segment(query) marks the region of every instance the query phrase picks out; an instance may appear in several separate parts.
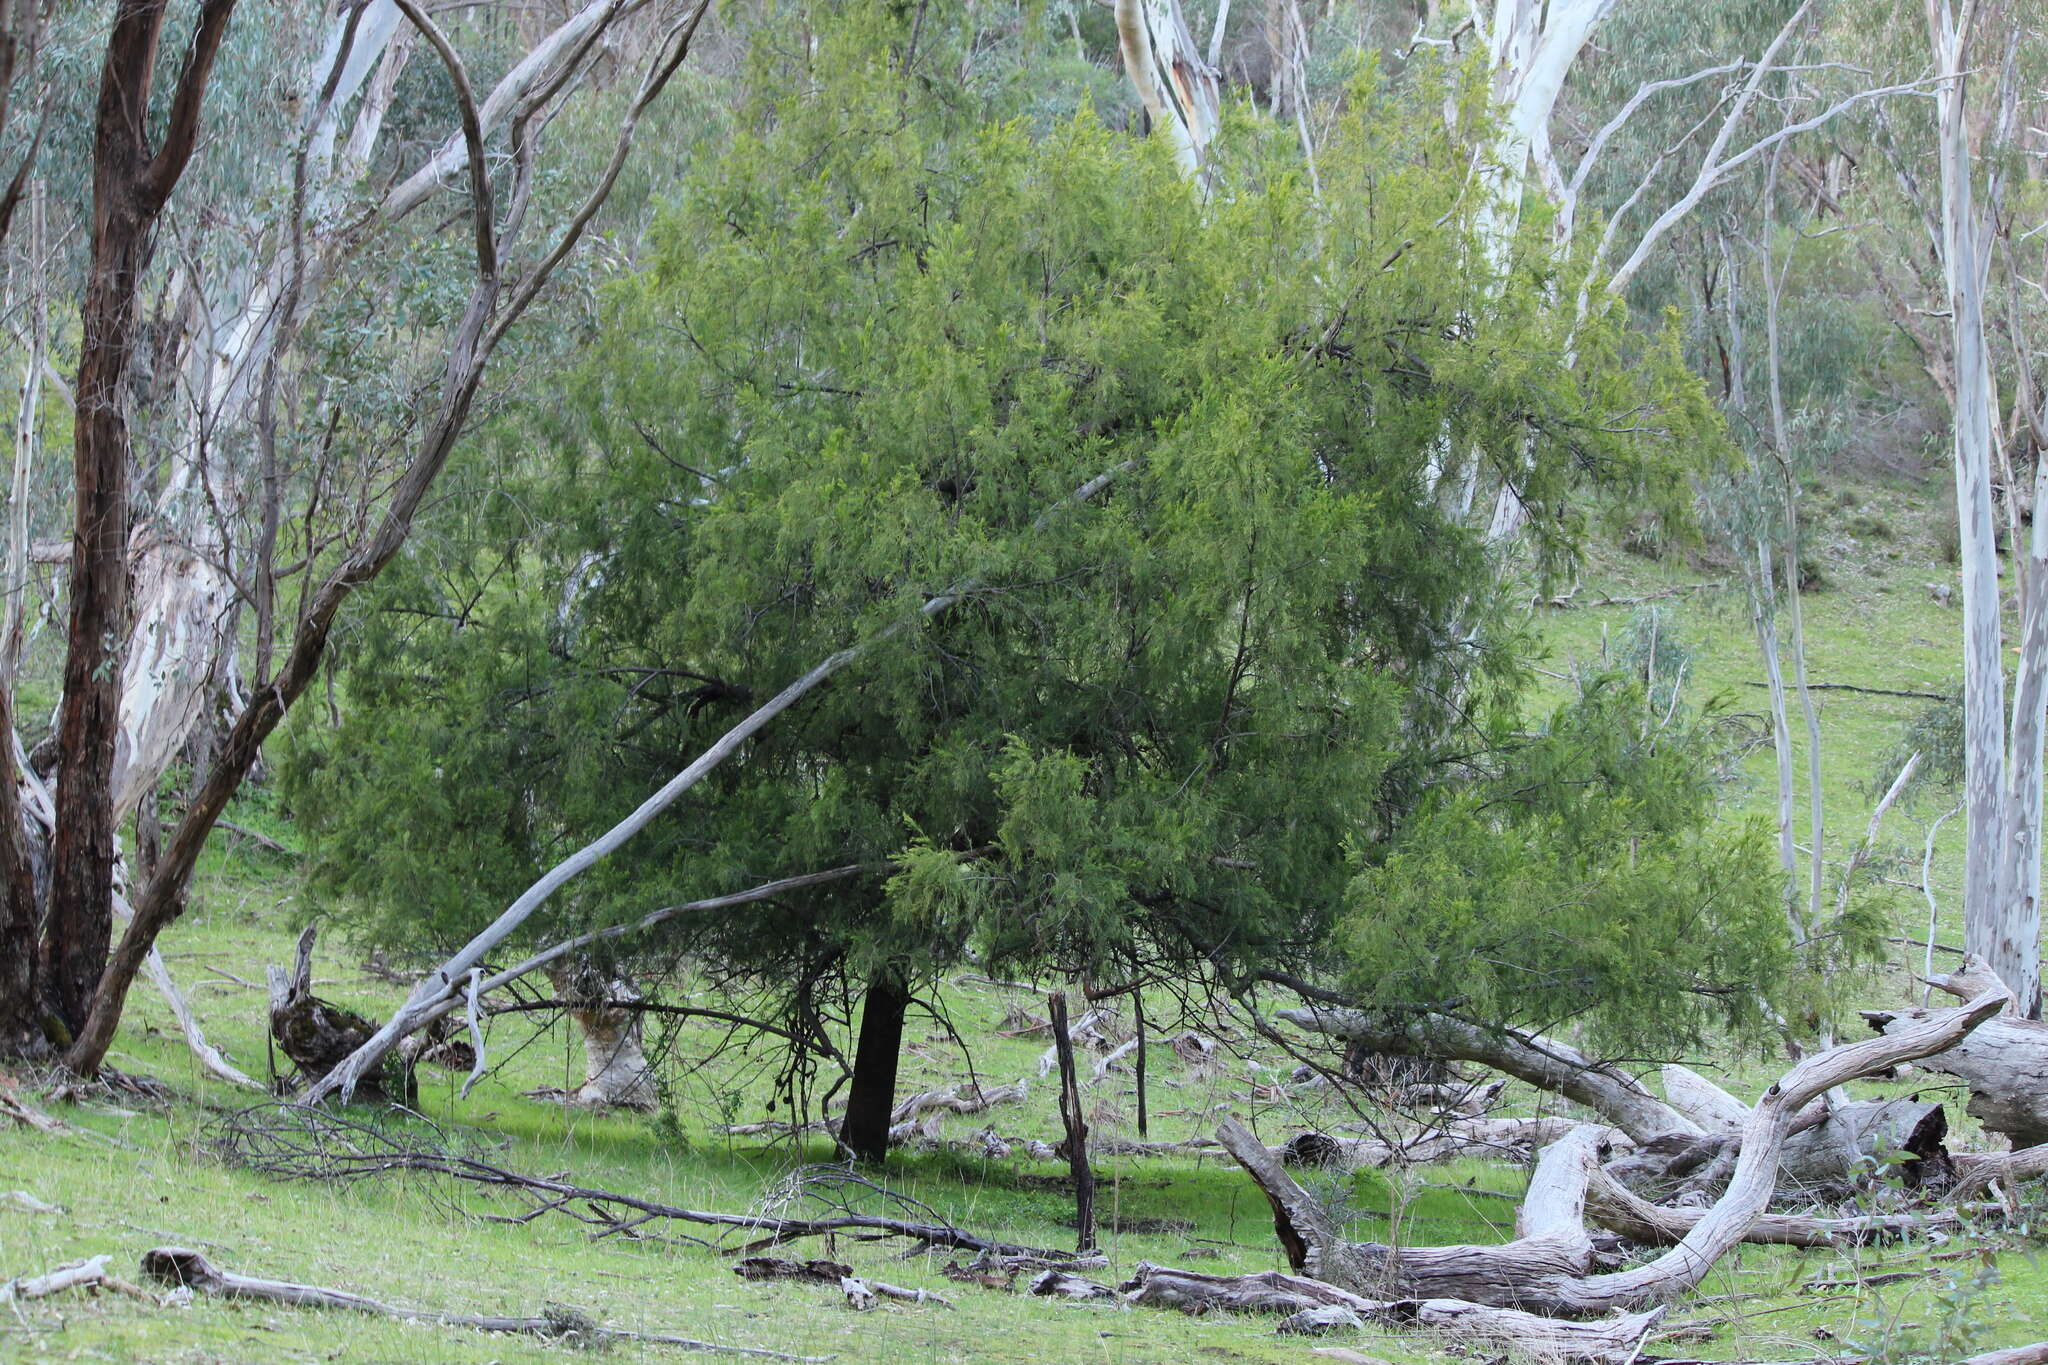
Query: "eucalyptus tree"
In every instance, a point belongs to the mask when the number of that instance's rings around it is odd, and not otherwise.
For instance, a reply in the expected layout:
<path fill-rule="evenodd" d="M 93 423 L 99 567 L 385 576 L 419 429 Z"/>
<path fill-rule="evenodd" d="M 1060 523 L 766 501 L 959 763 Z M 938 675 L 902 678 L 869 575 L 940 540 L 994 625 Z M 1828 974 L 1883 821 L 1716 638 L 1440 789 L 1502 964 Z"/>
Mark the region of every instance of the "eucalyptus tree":
<path fill-rule="evenodd" d="M 1964 778 L 1968 831 L 1964 887 L 1965 945 L 1991 963 L 2029 1018 L 2041 1014 L 2040 920 L 2044 721 L 2048 721 L 2048 529 L 2037 514 L 2022 554 L 2015 517 L 2013 551 L 2020 609 L 2018 661 L 2008 717 L 1993 479 L 2002 462 L 2008 502 L 2015 500 L 2013 467 L 1999 429 L 1999 392 L 1987 323 L 1992 261 L 2011 225 L 2003 221 L 2004 158 L 2021 122 L 2016 66 L 2020 45 L 1998 20 L 2018 21 L 2006 8 L 1928 0 L 1925 24 L 1938 78 L 1939 258 L 1942 266 L 1952 381 L 1952 446 L 1963 582 L 1964 650 Z M 2034 507 L 2048 488 L 2048 461 L 2041 458 L 2038 357 L 2020 340 L 2020 318 L 2012 315 L 2023 427 L 2034 439 Z M 1991 53 L 2000 72 L 1988 118 L 1971 113 L 1972 51 Z M 2005 242 L 2007 272 L 2024 269 Z M 1978 190 L 1980 157 L 1988 183 Z"/>
<path fill-rule="evenodd" d="M 583 6 L 480 98 L 456 42 L 409 0 L 348 6 L 334 18 L 320 59 L 283 77 L 308 81 L 285 156 L 288 210 L 224 299 L 208 299 L 202 270 L 181 282 L 205 322 L 189 340 L 194 413 L 172 486 L 187 481 L 173 513 L 188 516 L 194 484 L 211 495 L 244 474 L 263 485 L 267 537 L 246 561 L 208 556 L 202 532 L 193 561 L 142 583 L 185 582 L 143 602 L 136 628 L 149 638 L 127 651 L 132 447 L 125 423 L 131 328 L 147 259 L 141 251 L 190 158 L 216 55 L 229 51 L 229 4 L 203 6 L 159 146 L 145 143 L 164 6 L 123 3 L 105 42 L 95 174 L 95 229 L 81 364 L 76 545 L 68 587 L 73 605 L 51 827 L 56 878 L 49 907 L 9 915 L 10 951 L 40 951 L 40 981 L 6 982 L 11 1048 L 58 1038 L 75 1070 L 94 1071 L 111 1040 L 130 983 L 162 930 L 179 916 L 201 844 L 284 712 L 316 674 L 340 604 L 393 558 L 466 420 L 489 358 L 577 246 L 619 175 L 640 117 L 681 65 L 705 6 L 609 2 Z M 127 689 L 137 705 L 123 712 L 124 666 L 209 676 L 224 640 L 218 594 L 189 580 L 216 580 L 253 566 L 275 583 L 276 465 L 209 461 L 217 423 L 253 422 L 263 449 L 276 439 L 278 355 L 299 330 L 320 282 L 355 251 L 392 242 L 389 228 L 453 178 L 467 183 L 471 283 L 452 289 L 436 371 L 389 421 L 391 443 L 352 464 L 319 463 L 295 571 L 302 586 L 296 620 L 263 623 L 284 637 L 276 668 L 238 705 L 223 745 L 137 895 L 133 919 L 110 957 L 120 817 L 177 745 L 137 739 L 162 699 L 176 696 L 169 731 L 191 724 L 190 686 Z M 404 58 L 392 48 L 401 14 L 442 73 L 459 128 L 365 206 L 355 199 Z M 589 80 L 607 37 L 641 67 L 618 91 L 610 155 L 579 200 L 572 185 L 537 194 L 542 132 Z M 11 867 L 27 866 L 19 820 L 0 831 Z M 260 27 L 236 26 L 245 54 L 276 35 Z M 165 532 L 137 538 L 146 567 L 153 548 L 183 541 Z M 343 102 L 351 102 L 350 157 L 337 153 Z M 200 226 L 232 239 L 228 216 L 195 214 Z M 552 234 L 538 250 L 519 249 L 535 227 Z M 416 439 L 411 459 L 391 460 L 393 444 Z M 321 412 L 331 447 L 341 413 Z M 181 251 L 172 277 L 204 253 Z"/>

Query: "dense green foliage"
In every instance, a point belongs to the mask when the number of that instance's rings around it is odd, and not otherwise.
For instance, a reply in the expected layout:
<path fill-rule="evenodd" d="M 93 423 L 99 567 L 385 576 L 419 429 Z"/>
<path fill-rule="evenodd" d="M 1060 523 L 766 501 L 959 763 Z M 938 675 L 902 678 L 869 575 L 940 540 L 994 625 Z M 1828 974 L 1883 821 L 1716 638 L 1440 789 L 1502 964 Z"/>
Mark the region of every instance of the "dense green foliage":
<path fill-rule="evenodd" d="M 1469 237 L 1474 205 L 1441 113 L 1456 84 L 1358 85 L 1320 153 L 1320 198 L 1282 147 L 1243 129 L 1203 203 L 1156 146 L 1106 128 L 1089 112 L 1045 123 L 968 117 L 950 91 L 901 79 L 887 22 L 856 19 L 824 31 L 802 95 L 778 79 L 655 227 L 651 268 L 615 286 L 592 359 L 571 383 L 502 418 L 430 539 L 387 577 L 353 644 L 341 727 L 301 723 L 287 767 L 288 797 L 316 838 L 320 882 L 385 940 L 424 946 L 466 933 L 563 851 L 604 827 L 749 709 L 840 648 L 866 649 L 531 929 L 542 934 L 837 864 L 875 864 L 869 874 L 687 924 L 669 943 L 715 975 L 766 983 L 806 1009 L 815 990 L 885 968 L 911 977 L 961 961 L 1102 979 L 1317 962 L 1342 910 L 1354 980 L 1463 997 L 1503 1020 L 1551 1014 L 1577 959 L 1667 954 L 1735 926 L 1725 945 L 1670 960 L 1688 983 L 1726 980 L 1734 952 L 1765 982 L 1778 964 L 1754 947 L 1753 847 L 1691 840 L 1707 809 L 1694 761 L 1622 754 L 1638 736 L 1613 707 L 1591 703 L 1559 719 L 1559 738 L 1499 753 L 1521 682 L 1492 564 L 1426 481 L 1439 442 L 1493 454 L 1525 487 L 1543 563 L 1567 564 L 1594 508 L 1680 505 L 1688 463 L 1721 448 L 1709 412 L 1665 345 L 1631 359 L 1614 315 L 1573 321 L 1546 301 L 1572 280 L 1488 281 Z M 1540 943 L 1510 930 L 1530 960 L 1475 990 L 1441 985 L 1481 943 L 1464 929 L 1417 936 L 1419 862 L 1448 877 L 1449 846 L 1491 830 L 1481 876 L 1514 864 L 1519 914 L 1551 895 L 1585 902 L 1584 916 Z M 1574 762 L 1615 775 L 1585 817 L 1572 792 L 1493 804 L 1493 786 Z M 560 458 L 522 480 L 520 455 L 538 442 Z M 1692 1029 L 1698 1016 L 1678 1009 L 1634 1030 Z"/>

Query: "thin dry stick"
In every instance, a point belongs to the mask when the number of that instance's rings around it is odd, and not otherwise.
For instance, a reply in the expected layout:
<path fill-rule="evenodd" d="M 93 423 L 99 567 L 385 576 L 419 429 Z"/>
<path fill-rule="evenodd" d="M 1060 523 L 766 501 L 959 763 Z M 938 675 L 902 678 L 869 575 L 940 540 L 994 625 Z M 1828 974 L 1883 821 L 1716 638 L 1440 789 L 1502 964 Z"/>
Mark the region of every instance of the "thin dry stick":
<path fill-rule="evenodd" d="M 620 1341 L 670 1345 L 696 1350 L 796 1362 L 822 1362 L 832 1357 L 801 1356 L 760 1348 L 720 1344 L 670 1334 L 637 1332 L 603 1327 L 575 1310 L 551 1306 L 541 1317 L 521 1317 L 462 1314 L 389 1305 L 342 1290 L 245 1276 L 216 1268 L 198 1251 L 175 1247 L 157 1247 L 143 1254 L 142 1269 L 146 1277 L 211 1297 L 279 1303 L 295 1307 L 340 1308 L 408 1321 L 429 1322 L 490 1332 L 524 1334 L 559 1340 L 579 1340 L 597 1344 Z"/>

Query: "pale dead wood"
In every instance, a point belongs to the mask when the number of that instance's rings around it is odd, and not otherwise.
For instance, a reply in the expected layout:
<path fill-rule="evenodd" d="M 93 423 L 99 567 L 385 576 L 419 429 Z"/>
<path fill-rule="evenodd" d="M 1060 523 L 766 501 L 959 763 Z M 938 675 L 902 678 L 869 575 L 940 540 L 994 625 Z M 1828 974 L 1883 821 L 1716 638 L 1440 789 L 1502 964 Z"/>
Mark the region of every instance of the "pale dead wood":
<path fill-rule="evenodd" d="M 0 1116 L 13 1120 L 17 1124 L 43 1133 L 58 1134 L 73 1132 L 69 1125 L 21 1099 L 13 1083 L 6 1077 L 0 1075 Z"/>
<path fill-rule="evenodd" d="M 1958 1365 L 2048 1365 L 2048 1341 L 1975 1355 L 1964 1360 Z"/>
<path fill-rule="evenodd" d="M 1029 1292 L 1034 1296 L 1063 1298 L 1072 1301 L 1113 1300 L 1117 1298 L 1116 1292 L 1108 1286 L 1092 1281 L 1063 1268 L 1050 1268 L 1041 1272 L 1031 1283 Z"/>
<path fill-rule="evenodd" d="M 1660 1308 L 1593 1323 L 1565 1322 L 1515 1310 L 1450 1299 L 1374 1300 L 1315 1279 L 1272 1271 L 1236 1276 L 1209 1275 L 1141 1262 L 1123 1290 L 1126 1300 L 1136 1305 L 1179 1309 L 1193 1314 L 1214 1311 L 1291 1314 L 1334 1306 L 1344 1307 L 1366 1320 L 1388 1325 L 1425 1327 L 1454 1336 L 1504 1344 L 1540 1358 L 1608 1362 L 1632 1361 L 1642 1342 L 1666 1311 Z"/>
<path fill-rule="evenodd" d="M 1491 1031 L 1440 1014 L 1377 1015 L 1358 1010 L 1313 1005 L 1277 1011 L 1276 1017 L 1299 1028 L 1343 1038 L 1383 1054 L 1478 1062 L 1579 1102 L 1639 1142 L 1669 1131 L 1699 1136 L 1701 1129 L 1620 1069 L 1597 1062 L 1561 1041 L 1511 1030 Z"/>
<path fill-rule="evenodd" d="M 1958 1077 L 1970 1088 L 1971 1097 L 1965 1109 L 1988 1130 L 2008 1137 L 2017 1149 L 2048 1142 L 2048 1023 L 2020 1018 L 2001 1012 L 1949 1049 L 1917 1060 L 1921 1067 Z M 1873 1029 L 1889 1037 L 1919 1026 L 1940 1010 L 1863 1010 L 1863 1016 Z M 1975 982 L 1978 978 L 1967 968 L 1935 981 Z"/>
<path fill-rule="evenodd" d="M 1318 1199 L 1302 1188 L 1257 1138 L 1233 1118 L 1224 1120 L 1217 1137 L 1247 1171 L 1272 1205 L 1276 1232 L 1292 1269 L 1349 1290 L 1401 1298 L 1456 1298 L 1483 1305 L 1509 1306 L 1547 1295 L 1553 1283 L 1587 1275 L 1593 1266 L 1593 1246 L 1584 1226 L 1583 1210 L 1588 1179 L 1597 1168 L 1599 1129 L 1589 1125 L 1577 1129 L 1543 1151 L 1518 1218 L 1518 1240 L 1499 1246 L 1462 1245 L 1394 1248 L 1381 1243 L 1349 1243 Z"/>
<path fill-rule="evenodd" d="M 1661 1069 L 1666 1100 L 1675 1109 L 1707 1132 L 1736 1132 L 1742 1128 L 1750 1116 L 1750 1108 L 1719 1085 L 1689 1068 L 1675 1064 L 1668 1064 Z"/>
<path fill-rule="evenodd" d="M 1560 1312 L 1587 1313 L 1668 1301 L 1693 1288 L 1717 1262 L 1745 1238 L 1774 1192 L 1780 1151 L 1791 1124 L 1805 1104 L 1848 1081 L 1952 1048 L 2000 1011 L 2009 996 L 2002 990 L 1982 995 L 1959 1009 L 1937 1012 L 1891 1034 L 1833 1048 L 1803 1060 L 1763 1094 L 1745 1129 L 1740 1154 L 1726 1192 L 1669 1252 L 1642 1266 L 1559 1285 L 1559 1293 L 1549 1306 Z"/>
<path fill-rule="evenodd" d="M 1996 1212 L 1996 1205 L 1917 1212 L 1829 1218 L 1767 1213 L 1759 1216 L 1743 1237 L 1747 1243 L 1822 1248 L 1874 1245 L 1962 1227 L 1966 1216 Z M 1593 1173 L 1585 1202 L 1587 1215 L 1602 1227 L 1642 1245 L 1675 1245 L 1708 1215 L 1706 1209 L 1657 1205 L 1641 1198 L 1604 1172 Z"/>
<path fill-rule="evenodd" d="M 157 1247 L 143 1254 L 142 1269 L 145 1277 L 210 1297 L 278 1303 L 293 1307 L 343 1309 L 408 1321 L 428 1322 L 489 1332 L 532 1335 L 548 1339 L 597 1343 L 616 1341 L 674 1345 L 690 1349 L 788 1361 L 819 1362 L 831 1357 L 800 1356 L 759 1348 L 728 1345 L 667 1334 L 634 1332 L 604 1327 L 573 1310 L 553 1308 L 539 1317 L 475 1315 L 393 1306 L 343 1290 L 246 1276 L 219 1269 L 197 1251 L 175 1247 Z"/>
<path fill-rule="evenodd" d="M 2009 1187 L 2017 1182 L 2048 1175 L 2048 1143 L 2002 1153 L 1958 1153 L 1953 1156 L 1959 1176 L 1952 1192 L 1953 1198 L 1964 1199 L 1984 1191 L 1995 1180 Z"/>
<path fill-rule="evenodd" d="M 1666 1302 L 1694 1288 L 1716 1262 L 1750 1235 L 1776 1189 L 1780 1160 L 1788 1136 L 1808 1105 L 1847 1081 L 1953 1048 L 2001 1010 L 2008 997 L 2002 989 L 1982 995 L 1960 1009 L 1932 1012 L 1882 1037 L 1830 1049 L 1803 1060 L 1765 1092 L 1744 1126 L 1724 1194 L 1683 1231 L 1670 1251 L 1641 1266 L 1596 1276 L 1582 1218 L 1597 1167 L 1598 1137 L 1590 1132 L 1552 1144 L 1538 1165 L 1520 1224 L 1521 1239 L 1501 1246 L 1391 1249 L 1377 1244 L 1348 1244 L 1323 1209 L 1243 1126 L 1227 1120 L 1218 1136 L 1259 1184 L 1274 1208 L 1276 1230 L 1293 1266 L 1342 1286 L 1422 1295 L 1456 1285 L 1456 1296 L 1477 1304 L 1514 1305 L 1577 1317 Z"/>
<path fill-rule="evenodd" d="M 33 1300 L 77 1288 L 98 1287 L 106 1278 L 106 1268 L 111 1256 L 102 1254 L 62 1265 L 42 1275 L 17 1277 L 0 1285 L 0 1303 Z"/>
<path fill-rule="evenodd" d="M 0 1210 L 4 1210 L 32 1214 L 60 1214 L 64 1212 L 63 1207 L 47 1203 L 26 1190 L 0 1191 Z"/>
<path fill-rule="evenodd" d="M 1028 1096 L 1028 1081 L 1022 1078 L 1013 1084 L 986 1089 L 975 1083 L 913 1094 L 900 1101 L 891 1114 L 891 1124 L 906 1122 L 928 1112 L 942 1112 L 962 1116 L 978 1114 L 999 1105 L 1021 1102 Z"/>

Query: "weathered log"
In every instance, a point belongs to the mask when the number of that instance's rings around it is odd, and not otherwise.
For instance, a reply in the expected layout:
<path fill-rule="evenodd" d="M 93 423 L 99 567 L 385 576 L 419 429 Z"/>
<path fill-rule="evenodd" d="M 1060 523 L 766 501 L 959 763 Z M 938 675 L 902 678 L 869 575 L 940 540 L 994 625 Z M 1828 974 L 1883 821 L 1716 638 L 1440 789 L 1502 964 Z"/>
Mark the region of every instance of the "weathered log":
<path fill-rule="evenodd" d="M 39 1132 L 54 1134 L 71 1132 L 69 1125 L 20 1098 L 11 1078 L 0 1073 L 0 1116 Z"/>
<path fill-rule="evenodd" d="M 76 1288 L 96 1287 L 105 1281 L 108 1255 L 102 1254 L 57 1267 L 44 1275 L 16 1277 L 0 1284 L 0 1304 L 37 1299 Z"/>
<path fill-rule="evenodd" d="M 2010 1007 L 1950 1051 L 1919 1061 L 1921 1068 L 1948 1073 L 1964 1081 L 1972 1093 L 1966 1110 L 1988 1130 L 2008 1137 L 2015 1150 L 2048 1143 L 2048 1023 L 2022 1018 Z M 2001 981 L 1981 956 L 1970 953 L 1956 970 L 1928 978 L 1930 984 L 1952 995 L 1971 997 L 1999 987 Z M 1887 1033 L 1923 1018 L 1928 1011 L 1910 1009 L 1898 1011 L 1864 1011 L 1862 1015 L 1874 1030 Z"/>
<path fill-rule="evenodd" d="M 1879 1101 L 1854 1101 L 1830 1107 L 1820 1100 L 1792 1120 L 1779 1159 L 1779 1187 L 1787 1195 L 1810 1195 L 1817 1191 L 1846 1191 L 1879 1176 L 1895 1179 L 1909 1188 L 1945 1189 L 1953 1180 L 1953 1165 L 1945 1144 L 1947 1118 L 1941 1105 L 1908 1098 Z M 1686 1141 L 1647 1144 L 1634 1155 L 1610 1164 L 1607 1171 L 1637 1192 L 1662 1200 L 1681 1195 L 1717 1194 L 1730 1177 L 1742 1140 L 1733 1132 Z"/>
<path fill-rule="evenodd" d="M 897 1104 L 891 1115 L 892 1124 L 904 1123 L 928 1112 L 941 1112 L 964 1116 L 979 1114 L 997 1105 L 1020 1102 L 1028 1097 L 1028 1080 L 1021 1079 L 1013 1084 L 986 1089 L 974 1083 L 912 1094 Z"/>
<path fill-rule="evenodd" d="M 877 1298 L 887 1298 L 900 1301 L 919 1303 L 932 1303 L 949 1308 L 954 1307 L 952 1301 L 934 1292 L 920 1288 L 914 1289 L 901 1287 L 878 1280 L 850 1275 L 840 1277 L 838 1282 L 849 1306 L 856 1311 L 866 1311 L 874 1306 Z"/>
<path fill-rule="evenodd" d="M 1669 1131 L 1699 1136 L 1701 1127 L 1652 1094 L 1635 1078 L 1615 1067 L 1593 1061 L 1561 1041 L 1511 1030 L 1491 1031 L 1439 1014 L 1386 1015 L 1314 1005 L 1277 1011 L 1277 1018 L 1304 1029 L 1343 1038 L 1379 1053 L 1477 1062 L 1579 1102 L 1639 1142 Z"/>
<path fill-rule="evenodd" d="M 2005 1015 L 1988 1021 L 1953 1048 L 1918 1061 L 1922 1068 L 1957 1076 L 1972 1092 L 1965 1110 L 1988 1130 L 2008 1137 L 2015 1149 L 2048 1143 L 2048 1023 Z M 1863 1010 L 1862 1015 L 1875 1031 L 1888 1035 L 1915 1026 L 1939 1010 Z"/>
<path fill-rule="evenodd" d="M 1994 1212 L 1997 1206 L 1980 1206 L 1973 1209 L 1941 1209 L 1922 1214 L 1902 1213 L 1829 1218 L 1778 1214 L 1760 1214 L 1743 1238 L 1746 1243 L 1821 1248 L 1874 1245 L 1963 1226 L 1965 1212 Z M 1642 1245 L 1675 1245 L 1707 1216 L 1706 1209 L 1657 1205 L 1639 1197 L 1602 1170 L 1593 1174 L 1587 1193 L 1586 1213 L 1598 1225 Z"/>
<path fill-rule="evenodd" d="M 2048 1340 L 2023 1346 L 1974 1355 L 1962 1361 L 1958 1365 L 2048 1365 Z"/>
<path fill-rule="evenodd" d="M 2008 1187 L 2017 1182 L 2037 1178 L 2048 1173 L 2048 1145 L 2038 1145 L 2004 1153 L 1955 1153 L 1952 1158 L 1957 1169 L 1957 1180 L 1950 1195 L 1959 1200 L 1971 1197 L 1987 1189 L 1993 1181 L 2000 1181 Z"/>
<path fill-rule="evenodd" d="M 1750 1115 L 1750 1108 L 1719 1085 L 1689 1068 L 1669 1063 L 1661 1069 L 1667 1103 L 1707 1133 L 1736 1133 L 1745 1125 Z"/>
<path fill-rule="evenodd" d="M 393 1306 L 342 1290 L 246 1276 L 219 1269 L 197 1251 L 175 1247 L 158 1247 L 144 1253 L 141 1268 L 145 1277 L 210 1297 L 279 1303 L 295 1307 L 348 1309 L 407 1321 L 428 1322 L 489 1332 L 532 1335 L 550 1339 L 599 1343 L 622 1341 L 683 1346 L 689 1349 L 736 1354 L 787 1361 L 821 1362 L 831 1357 L 800 1356 L 759 1348 L 720 1344 L 667 1334 L 635 1332 L 602 1327 L 574 1310 L 552 1309 L 540 1317 L 475 1315 Z"/>
<path fill-rule="evenodd" d="M 1594 1313 L 1669 1300 L 1695 1287 L 1715 1264 L 1746 1237 L 1774 1193 L 1779 1155 L 1789 1128 L 1807 1103 L 1850 1080 L 1951 1049 L 1999 1012 L 2009 997 L 2001 990 L 1978 997 L 1960 1009 L 1941 1011 L 1889 1035 L 1833 1048 L 1803 1060 L 1763 1094 L 1745 1130 L 1734 1175 L 1721 1199 L 1665 1254 L 1639 1267 L 1562 1284 L 1548 1309 L 1559 1312 Z"/>
<path fill-rule="evenodd" d="M 1766 1091 L 1748 1119 L 1725 1193 L 1688 1228 L 1669 1251 L 1646 1264 L 1611 1274 L 1591 1275 L 1591 1246 L 1581 1221 L 1598 1151 L 1596 1135 L 1589 1130 L 1547 1148 L 1537 1168 L 1516 1241 L 1500 1246 L 1403 1249 L 1397 1259 L 1377 1244 L 1348 1244 L 1327 1214 L 1244 1127 L 1228 1120 L 1218 1136 L 1268 1195 L 1282 1245 L 1294 1266 L 1345 1287 L 1380 1293 L 1382 1285 L 1459 1284 L 1459 1296 L 1481 1304 L 1511 1304 L 1579 1317 L 1667 1301 L 1695 1287 L 1717 1261 L 1747 1237 L 1775 1191 L 1780 1157 L 1789 1132 L 1807 1104 L 1852 1079 L 1953 1048 L 2001 1009 L 2007 996 L 2001 991 L 1980 996 L 1961 1009 L 1935 1012 L 1886 1036 L 1842 1046 L 1806 1058 Z"/>
<path fill-rule="evenodd" d="M 1559 1321 L 1516 1310 L 1451 1299 L 1373 1299 L 1312 1278 L 1273 1272 L 1233 1276 L 1210 1275 L 1140 1262 L 1131 1281 L 1122 1286 L 1127 1301 L 1137 1305 L 1178 1309 L 1192 1314 L 1220 1311 L 1293 1315 L 1338 1305 L 1366 1320 L 1388 1325 L 1427 1327 L 1452 1335 L 1501 1343 L 1538 1358 L 1603 1362 L 1632 1360 L 1645 1337 L 1661 1318 L 1663 1308 L 1587 1323 Z"/>
<path fill-rule="evenodd" d="M 1270 1151 L 1237 1120 L 1225 1119 L 1217 1137 L 1248 1172 L 1272 1205 L 1276 1232 L 1293 1270 L 1347 1289 L 1397 1298 L 1456 1298 L 1483 1305 L 1513 1306 L 1530 1297 L 1548 1299 L 1554 1281 L 1586 1276 L 1593 1269 L 1593 1249 L 1581 1217 L 1586 1185 L 1597 1164 L 1598 1127 L 1585 1125 L 1544 1151 L 1518 1219 L 1519 1240 L 1500 1246 L 1391 1247 L 1381 1243 L 1349 1243 L 1321 1203 L 1295 1182 Z"/>
<path fill-rule="evenodd" d="M 1114 1300 L 1117 1296 L 1115 1291 L 1108 1286 L 1092 1281 L 1061 1268 L 1049 1268 L 1035 1277 L 1030 1286 L 1030 1293 L 1035 1296 L 1064 1298 L 1071 1301 Z"/>

